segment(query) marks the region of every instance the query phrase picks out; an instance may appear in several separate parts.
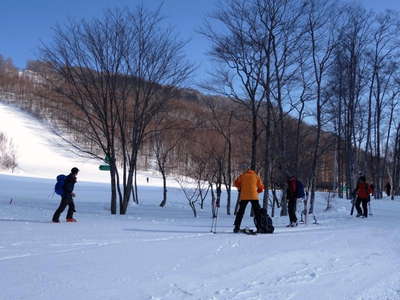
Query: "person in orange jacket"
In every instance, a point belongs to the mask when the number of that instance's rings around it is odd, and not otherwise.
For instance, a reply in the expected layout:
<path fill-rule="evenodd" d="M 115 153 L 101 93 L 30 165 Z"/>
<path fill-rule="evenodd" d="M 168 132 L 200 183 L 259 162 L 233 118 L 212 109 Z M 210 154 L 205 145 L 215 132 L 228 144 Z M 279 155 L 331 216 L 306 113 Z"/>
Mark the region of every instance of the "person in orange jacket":
<path fill-rule="evenodd" d="M 239 209 L 238 209 L 234 223 L 234 228 L 233 232 L 238 233 L 240 230 L 240 226 L 247 204 L 250 202 L 254 211 L 255 217 L 258 218 L 260 209 L 258 194 L 259 193 L 263 192 L 264 188 L 260 178 L 255 171 L 249 169 L 239 176 L 234 182 L 234 186 L 238 188 L 240 195 Z"/>

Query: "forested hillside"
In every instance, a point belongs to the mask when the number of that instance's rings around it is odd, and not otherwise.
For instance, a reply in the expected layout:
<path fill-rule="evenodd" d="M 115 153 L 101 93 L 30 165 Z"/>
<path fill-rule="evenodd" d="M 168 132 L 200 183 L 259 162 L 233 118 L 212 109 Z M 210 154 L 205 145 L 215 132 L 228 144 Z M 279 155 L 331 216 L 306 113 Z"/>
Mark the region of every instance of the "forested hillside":
<path fill-rule="evenodd" d="M 131 195 L 137 200 L 134 172 L 142 168 L 157 168 L 163 176 L 190 177 L 201 187 L 205 181 L 219 202 L 222 187 L 228 190 L 227 214 L 231 213 L 233 200 L 230 195 L 232 178 L 247 167 L 257 170 L 271 193 L 264 193 L 263 206 L 273 209 L 282 205 L 281 213 L 286 215 L 286 200 L 275 197 L 275 190 L 285 187 L 288 176 L 294 174 L 305 182 L 313 204 L 314 192 L 319 189 L 333 190 L 350 199 L 358 175 L 365 174 L 375 186 L 376 197 L 381 198 L 385 184 L 390 181 L 395 195 L 400 193 L 400 121 L 398 117 L 399 75 L 397 65 L 400 60 L 397 30 L 399 16 L 396 12 L 372 13 L 357 5 L 342 4 L 335 1 L 283 1 L 273 6 L 262 5 L 263 1 L 235 1 L 229 5 L 218 8 L 200 32 L 210 41 L 210 58 L 217 64 L 212 80 L 199 86 L 187 87 L 187 80 L 195 70 L 182 51 L 185 44 L 159 24 L 158 13 L 139 8 L 131 11 L 111 10 L 96 19 L 77 21 L 55 28 L 53 41 L 41 47 L 39 59 L 28 63 L 26 70 L 17 70 L 9 59 L 0 58 L 0 86 L 3 98 L 51 123 L 55 131 L 69 141 L 73 147 L 90 156 L 107 162 L 110 166 L 113 212 L 125 213 Z M 216 23 L 226 29 L 223 33 L 215 29 Z"/>

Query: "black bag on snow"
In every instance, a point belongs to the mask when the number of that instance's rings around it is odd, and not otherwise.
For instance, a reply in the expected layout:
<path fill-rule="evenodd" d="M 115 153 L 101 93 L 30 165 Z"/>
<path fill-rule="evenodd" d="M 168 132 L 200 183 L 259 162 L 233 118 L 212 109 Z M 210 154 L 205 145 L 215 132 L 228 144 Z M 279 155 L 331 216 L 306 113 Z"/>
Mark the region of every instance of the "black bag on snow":
<path fill-rule="evenodd" d="M 272 233 L 274 232 L 274 228 L 271 217 L 268 214 L 266 209 L 265 208 L 261 208 L 259 212 L 258 220 L 257 217 L 254 217 L 254 222 L 257 229 L 257 233 Z"/>

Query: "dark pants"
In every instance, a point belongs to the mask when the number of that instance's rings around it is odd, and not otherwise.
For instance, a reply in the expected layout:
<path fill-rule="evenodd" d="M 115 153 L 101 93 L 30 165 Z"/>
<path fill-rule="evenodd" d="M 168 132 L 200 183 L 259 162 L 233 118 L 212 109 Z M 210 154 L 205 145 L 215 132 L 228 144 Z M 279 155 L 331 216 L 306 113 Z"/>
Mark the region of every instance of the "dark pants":
<path fill-rule="evenodd" d="M 58 208 L 55 212 L 53 216 L 53 221 L 58 222 L 61 214 L 65 209 L 67 205 L 68 207 L 67 215 L 66 217 L 67 219 L 71 219 L 73 216 L 74 211 L 75 213 L 75 208 L 74 203 L 72 198 L 63 198 L 62 197 L 61 202 Z"/>
<path fill-rule="evenodd" d="M 237 212 L 236 217 L 234 222 L 234 226 L 240 228 L 240 223 L 241 225 L 242 220 L 247 204 L 250 202 L 254 211 L 255 217 L 257 217 L 258 219 L 260 209 L 261 209 L 260 205 L 258 200 L 240 200 L 239 203 L 239 208 Z"/>
<path fill-rule="evenodd" d="M 297 198 L 289 198 L 288 201 L 288 210 L 289 218 L 291 223 L 295 223 L 297 222 L 296 211 L 296 206 Z"/>
<path fill-rule="evenodd" d="M 361 198 L 357 197 L 355 205 L 358 215 L 359 216 L 363 215 L 364 217 L 368 217 L 368 198 Z M 361 206 L 362 204 L 362 208 L 361 210 Z"/>

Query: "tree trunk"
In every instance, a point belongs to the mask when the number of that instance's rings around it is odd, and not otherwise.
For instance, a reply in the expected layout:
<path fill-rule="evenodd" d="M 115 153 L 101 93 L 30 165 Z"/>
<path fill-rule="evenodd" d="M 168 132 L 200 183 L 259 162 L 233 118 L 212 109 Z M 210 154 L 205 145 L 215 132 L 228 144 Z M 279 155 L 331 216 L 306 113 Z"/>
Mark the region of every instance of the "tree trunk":
<path fill-rule="evenodd" d="M 160 202 L 160 207 L 165 207 L 167 200 L 167 185 L 165 172 L 161 172 L 163 180 L 163 199 L 161 203 Z"/>
<path fill-rule="evenodd" d="M 117 193 L 116 180 L 115 163 L 112 163 L 110 166 L 111 185 L 111 205 L 110 210 L 111 208 L 111 214 L 115 215 L 117 212 Z"/>

